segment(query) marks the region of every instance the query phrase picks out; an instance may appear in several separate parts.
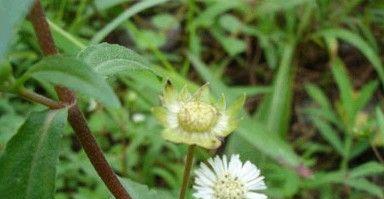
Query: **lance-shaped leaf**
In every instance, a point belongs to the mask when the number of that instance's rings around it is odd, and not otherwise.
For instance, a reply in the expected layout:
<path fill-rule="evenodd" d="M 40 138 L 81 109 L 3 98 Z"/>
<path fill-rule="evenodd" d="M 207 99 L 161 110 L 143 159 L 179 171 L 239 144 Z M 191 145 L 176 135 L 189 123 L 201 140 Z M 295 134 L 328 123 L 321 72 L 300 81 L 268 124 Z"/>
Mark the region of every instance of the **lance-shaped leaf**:
<path fill-rule="evenodd" d="M 0 194 L 2 199 L 50 199 L 54 198 L 55 184 L 56 166 L 58 162 L 59 152 L 59 144 L 61 133 L 66 121 L 66 110 L 56 110 L 54 111 L 46 111 L 31 114 L 27 120 L 21 127 L 16 134 L 8 143 L 3 154 L 0 158 Z"/>
<path fill-rule="evenodd" d="M 23 83 L 28 79 L 32 77 L 39 80 L 48 82 L 52 83 L 56 85 L 62 85 L 87 96 L 94 98 L 107 106 L 114 107 L 119 107 L 120 103 L 117 97 L 105 79 L 99 74 L 94 71 L 90 66 L 76 58 L 72 58 L 59 56 L 53 56 L 45 58 L 41 61 L 29 69 L 18 81 L 19 85 Z"/>
<path fill-rule="evenodd" d="M 149 65 L 140 55 L 133 51 L 125 47 L 114 44 L 101 43 L 101 44 L 90 46 L 83 50 L 78 54 L 78 58 L 86 63 L 90 66 L 97 72 L 102 75 L 108 77 L 123 73 L 124 72 L 130 72 L 136 70 L 150 70 Z"/>

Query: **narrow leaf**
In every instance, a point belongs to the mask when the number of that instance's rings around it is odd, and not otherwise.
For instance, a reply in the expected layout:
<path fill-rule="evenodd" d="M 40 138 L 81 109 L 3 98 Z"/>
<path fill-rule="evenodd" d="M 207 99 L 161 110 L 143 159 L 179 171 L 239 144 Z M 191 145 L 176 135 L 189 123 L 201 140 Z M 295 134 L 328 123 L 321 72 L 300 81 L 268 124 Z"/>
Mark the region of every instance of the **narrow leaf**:
<path fill-rule="evenodd" d="M 278 134 L 269 132 L 264 125 L 258 122 L 253 120 L 247 116 L 240 121 L 239 128 L 237 129 L 238 133 L 235 133 L 234 136 L 241 136 L 246 140 L 254 147 L 258 150 L 262 152 L 278 162 L 282 163 L 290 167 L 294 168 L 300 165 L 302 160 L 294 151 L 291 146 L 279 137 Z"/>
<path fill-rule="evenodd" d="M 270 103 L 269 114 L 267 123 L 267 127 L 271 133 L 276 133 L 282 135 L 286 133 L 289 123 L 292 97 L 293 95 L 293 85 L 292 81 L 293 77 L 292 71 L 293 67 L 291 64 L 294 51 L 294 42 L 289 42 L 291 43 L 287 43 L 284 49 L 279 68 L 274 84 L 274 88 L 272 92 L 271 105 Z"/>
<path fill-rule="evenodd" d="M 353 115 L 357 114 L 371 99 L 378 86 L 378 82 L 376 81 L 371 81 L 360 90 L 358 97 L 354 102 L 353 105 Z"/>
<path fill-rule="evenodd" d="M 377 174 L 384 173 L 384 165 L 380 164 L 376 162 L 368 162 L 352 169 L 349 175 L 352 178 L 363 177 L 372 175 Z"/>
<path fill-rule="evenodd" d="M 0 158 L 0 191 L 2 199 L 50 199 L 54 198 L 55 184 L 56 166 L 58 162 L 59 152 L 59 144 L 61 133 L 66 121 L 66 110 L 57 110 L 55 111 L 46 111 L 31 114 L 27 120 L 18 131 L 16 135 L 12 138 L 6 146 L 5 152 Z"/>
<path fill-rule="evenodd" d="M 359 49 L 362 54 L 369 60 L 375 69 L 383 85 L 384 81 L 384 72 L 383 65 L 380 58 L 378 53 L 374 50 L 374 47 L 371 47 L 368 42 L 366 42 L 363 38 L 356 34 L 348 30 L 340 29 L 330 29 L 322 31 L 318 33 L 326 37 L 332 37 L 339 38 L 349 43 Z"/>
<path fill-rule="evenodd" d="M 356 189 L 357 190 L 365 191 L 371 194 L 380 198 L 384 198 L 382 197 L 384 196 L 382 187 L 378 187 L 380 186 L 374 184 L 366 179 L 362 178 L 358 179 L 348 180 L 347 183 L 350 186 Z"/>
<path fill-rule="evenodd" d="M 332 145 L 332 146 L 340 155 L 344 155 L 343 145 L 340 138 L 338 136 L 336 132 L 329 124 L 325 122 L 318 118 L 312 118 L 312 120 L 314 124 L 319 130 L 320 133 L 325 140 Z"/>
<path fill-rule="evenodd" d="M 349 123 L 354 118 L 353 111 L 353 88 L 352 86 L 346 70 L 344 64 L 340 59 L 336 58 L 331 62 L 332 68 L 331 66 L 332 72 L 332 73 L 336 82 L 340 92 L 340 96 L 343 107 L 347 113 L 347 116 L 349 120 L 350 118 Z"/>
<path fill-rule="evenodd" d="M 382 136 L 378 136 L 382 139 L 384 139 L 384 114 L 380 108 L 381 107 L 376 107 L 375 113 L 376 113 L 377 124 L 378 128 L 378 133 Z M 384 143 L 384 140 L 381 142 Z"/>
<path fill-rule="evenodd" d="M 132 6 L 128 9 L 126 10 L 113 20 L 109 23 L 95 35 L 92 39 L 91 43 L 96 44 L 100 42 L 110 33 L 122 23 L 124 22 L 131 17 L 140 12 L 151 7 L 161 4 L 169 0 L 143 0 L 145 1 L 140 1 Z"/>
<path fill-rule="evenodd" d="M 309 84 L 305 86 L 306 91 L 310 97 L 320 105 L 323 109 L 327 109 L 328 110 L 332 107 L 331 104 L 326 96 L 321 89 L 317 86 L 313 84 Z"/>

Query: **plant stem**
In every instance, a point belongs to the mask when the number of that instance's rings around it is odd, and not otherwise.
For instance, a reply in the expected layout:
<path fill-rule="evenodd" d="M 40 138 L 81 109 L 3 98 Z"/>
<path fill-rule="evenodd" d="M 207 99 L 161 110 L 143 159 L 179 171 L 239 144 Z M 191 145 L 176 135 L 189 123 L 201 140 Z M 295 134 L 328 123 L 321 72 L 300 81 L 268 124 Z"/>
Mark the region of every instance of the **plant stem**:
<path fill-rule="evenodd" d="M 64 108 L 65 106 L 65 104 L 61 102 L 58 102 L 44 96 L 38 94 L 25 88 L 22 88 L 18 90 L 18 94 L 24 98 L 30 101 L 45 105 L 51 109 L 57 109 Z"/>
<path fill-rule="evenodd" d="M 353 142 L 353 137 L 350 131 L 348 131 L 345 139 L 344 148 L 344 155 L 341 164 L 341 169 L 346 172 L 348 169 L 348 164 L 350 157 L 351 150 Z"/>
<path fill-rule="evenodd" d="M 131 199 L 131 198 L 125 189 L 106 160 L 103 153 L 98 145 L 89 128 L 86 119 L 76 103 L 76 96 L 72 91 L 64 87 L 56 86 L 55 89 L 61 101 L 70 105 L 68 112 L 68 121 L 76 134 L 84 150 L 98 174 L 115 198 L 120 199 Z M 45 56 L 46 55 L 50 55 L 59 54 L 55 46 L 49 27 L 48 23 L 45 17 L 43 9 L 39 0 L 36 0 L 28 16 L 33 26 L 38 39 L 39 44 Z"/>
<path fill-rule="evenodd" d="M 184 170 L 182 186 L 180 190 L 180 194 L 179 199 L 184 199 L 185 197 L 187 188 L 193 163 L 193 159 L 195 147 L 195 145 L 190 145 L 188 148 L 187 156 Z"/>

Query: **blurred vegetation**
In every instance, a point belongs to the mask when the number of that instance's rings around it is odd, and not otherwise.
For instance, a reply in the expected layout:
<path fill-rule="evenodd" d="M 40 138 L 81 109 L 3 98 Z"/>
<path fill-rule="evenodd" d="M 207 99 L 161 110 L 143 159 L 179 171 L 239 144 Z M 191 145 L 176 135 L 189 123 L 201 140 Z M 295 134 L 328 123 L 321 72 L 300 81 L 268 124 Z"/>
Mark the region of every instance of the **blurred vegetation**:
<path fill-rule="evenodd" d="M 43 4 L 57 45 L 63 54 L 75 55 L 87 46 L 103 42 L 118 44 L 132 49 L 146 58 L 152 69 L 164 78 L 160 78 L 142 71 L 135 71 L 108 78 L 123 105 L 122 109 L 105 108 L 94 100 L 83 96 L 80 100 L 92 130 L 113 168 L 121 176 L 157 189 L 169 195 L 176 195 L 180 186 L 186 147 L 164 141 L 160 135 L 161 128 L 150 113 L 150 108 L 160 103 L 158 98 L 165 79 L 170 79 L 179 87 L 187 84 L 192 90 L 209 81 L 213 94 L 218 98 L 223 92 L 228 98 L 229 103 L 243 93 L 247 95 L 246 108 L 239 129 L 230 136 L 218 151 L 198 150 L 197 161 L 204 161 L 213 154 L 240 153 L 243 160 L 249 159 L 260 167 L 268 185 L 267 194 L 272 198 L 349 198 L 353 199 L 384 198 L 384 132 L 383 95 L 384 71 L 383 65 L 384 35 L 384 2 L 379 0 L 207 0 L 203 1 L 185 0 L 176 1 L 158 0 L 133 1 L 129 0 L 43 0 Z M 86 157 L 71 130 L 68 126 L 61 144 L 56 199 L 108 198 L 109 194 Z M 15 75 L 19 76 L 42 57 L 31 24 L 26 20 L 21 23 L 17 33 L 13 38 L 7 56 Z M 0 93 L 0 153 L 31 111 L 42 110 L 42 106 L 33 104 L 9 94 Z M 28 86 L 38 92 L 56 98 L 51 86 L 43 81 L 29 81 Z"/>

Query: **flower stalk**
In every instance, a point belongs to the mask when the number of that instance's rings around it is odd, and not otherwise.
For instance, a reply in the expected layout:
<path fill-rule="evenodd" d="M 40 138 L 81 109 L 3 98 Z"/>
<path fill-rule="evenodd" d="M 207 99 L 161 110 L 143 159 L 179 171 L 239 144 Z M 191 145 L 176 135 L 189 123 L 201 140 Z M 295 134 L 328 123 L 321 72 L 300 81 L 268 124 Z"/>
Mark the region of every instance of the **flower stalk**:
<path fill-rule="evenodd" d="M 183 179 L 182 185 L 180 191 L 179 199 L 184 199 L 186 194 L 186 191 L 188 187 L 189 181 L 190 176 L 193 164 L 193 161 L 194 153 L 196 145 L 189 145 L 187 155 L 185 166 L 184 170 Z"/>

